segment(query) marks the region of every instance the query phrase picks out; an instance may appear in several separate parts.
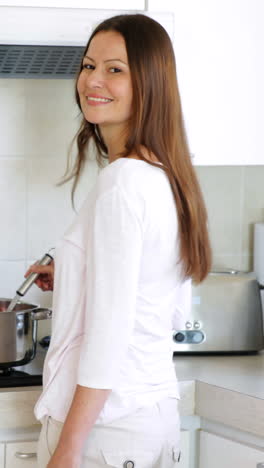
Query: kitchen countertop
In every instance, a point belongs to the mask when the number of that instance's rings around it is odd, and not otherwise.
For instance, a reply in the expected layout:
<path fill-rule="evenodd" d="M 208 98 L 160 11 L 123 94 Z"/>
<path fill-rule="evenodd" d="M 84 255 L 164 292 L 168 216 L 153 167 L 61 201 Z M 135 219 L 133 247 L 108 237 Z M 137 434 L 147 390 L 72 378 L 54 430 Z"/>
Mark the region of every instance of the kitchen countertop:
<path fill-rule="evenodd" d="M 180 384 L 180 391 L 181 395 L 180 408 L 181 414 L 185 416 L 196 415 L 219 424 L 223 424 L 255 435 L 263 438 L 264 430 L 264 351 L 255 355 L 204 356 L 174 355 L 175 370 Z M 0 388 L 0 429 L 26 427 L 36 426 L 37 422 L 33 414 L 33 408 L 41 392 L 41 387 Z"/>
<path fill-rule="evenodd" d="M 195 380 L 236 392 L 264 400 L 264 350 L 258 354 L 250 355 L 216 355 L 188 356 L 174 355 L 175 370 L 179 381 L 191 380 Z"/>
<path fill-rule="evenodd" d="M 217 424 L 224 425 L 242 432 L 251 434 L 259 438 L 259 445 L 264 447 L 264 351 L 258 354 L 250 355 L 208 356 L 209 355 L 197 356 L 182 356 L 178 355 L 174 356 L 175 367 L 178 378 L 181 383 L 187 382 L 191 379 L 195 381 L 195 395 L 194 414 L 199 415 L 203 420 L 210 421 Z"/>

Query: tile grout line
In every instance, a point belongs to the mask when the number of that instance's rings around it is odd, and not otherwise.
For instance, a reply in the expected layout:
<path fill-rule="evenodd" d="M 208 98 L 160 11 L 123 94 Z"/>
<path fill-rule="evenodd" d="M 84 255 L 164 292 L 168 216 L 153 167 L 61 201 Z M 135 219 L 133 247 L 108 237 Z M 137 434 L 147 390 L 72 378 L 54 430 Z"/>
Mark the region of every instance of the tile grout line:
<path fill-rule="evenodd" d="M 26 272 L 27 266 L 27 261 L 29 254 L 28 244 L 29 224 L 29 217 L 28 215 L 29 209 L 29 159 L 25 153 L 26 148 L 25 139 L 25 123 L 24 125 L 24 152 L 26 168 L 26 176 L 25 180 L 26 184 L 25 191 L 25 225 L 26 223 L 25 232 L 25 252 L 24 267 Z M 24 114 L 25 112 L 25 117 L 24 122 L 26 122 L 27 108 L 27 92 L 25 82 L 24 83 L 24 87 L 25 105 Z"/>
<path fill-rule="evenodd" d="M 29 178 L 28 173 L 29 169 L 28 164 L 28 160 L 26 157 L 26 178 L 25 197 L 25 222 L 26 226 L 25 231 L 25 255 L 24 264 L 25 272 L 27 267 L 28 251 L 28 237 L 29 229 L 28 225 L 29 221 L 28 210 L 29 210 L 28 205 L 28 198 L 29 200 L 28 193 L 28 186 Z"/>
<path fill-rule="evenodd" d="M 241 166 L 241 174 L 240 195 L 240 230 L 241 234 L 240 239 L 240 269 L 242 269 L 243 259 L 243 249 L 244 233 L 243 228 L 244 222 L 245 202 L 245 166 Z"/>

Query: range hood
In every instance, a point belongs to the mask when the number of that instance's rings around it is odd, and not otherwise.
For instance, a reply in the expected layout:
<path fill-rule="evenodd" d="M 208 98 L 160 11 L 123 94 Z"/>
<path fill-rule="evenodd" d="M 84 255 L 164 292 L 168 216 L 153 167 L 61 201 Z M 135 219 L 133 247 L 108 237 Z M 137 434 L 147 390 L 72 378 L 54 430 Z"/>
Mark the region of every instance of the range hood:
<path fill-rule="evenodd" d="M 95 26 L 104 19 L 118 14 L 135 13 L 142 13 L 153 18 L 163 25 L 173 41 L 174 27 L 174 18 L 173 13 L 143 11 L 111 10 L 104 10 L 65 8 L 21 7 L 8 7 L 2 6 L 0 10 L 0 78 L 53 78 L 58 79 L 73 78 L 78 70 L 84 48 L 91 33 Z"/>

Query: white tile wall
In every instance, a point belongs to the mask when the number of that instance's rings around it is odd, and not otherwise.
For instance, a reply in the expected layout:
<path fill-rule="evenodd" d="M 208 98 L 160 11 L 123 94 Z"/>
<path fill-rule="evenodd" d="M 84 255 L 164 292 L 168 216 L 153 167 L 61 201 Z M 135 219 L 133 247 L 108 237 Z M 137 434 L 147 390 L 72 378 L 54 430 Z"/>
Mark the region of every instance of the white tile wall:
<path fill-rule="evenodd" d="M 65 158 L 70 141 L 73 137 L 78 128 L 80 121 L 78 117 L 80 113 L 78 108 L 74 101 L 74 80 L 56 80 L 52 79 L 38 80 L 29 79 L 24 81 L 25 95 L 25 146 L 24 150 L 26 157 L 32 157 L 41 156 L 47 158 Z"/>
<path fill-rule="evenodd" d="M 24 278 L 24 274 L 28 266 L 39 258 L 49 249 L 53 247 L 71 222 L 75 214 L 71 204 L 71 182 L 59 187 L 55 185 L 65 173 L 69 145 L 78 128 L 80 118 L 78 109 L 74 101 L 74 80 L 7 80 L 1 79 L 0 84 L 0 121 L 1 135 L 0 158 L 0 210 L 1 216 L 0 259 L 1 297 L 12 297 Z M 93 154 L 87 164 L 76 193 L 76 210 L 78 208 L 96 180 L 98 169 Z M 43 293 L 34 285 L 23 300 L 51 308 L 52 293 Z M 49 323 L 41 322 L 39 328 L 48 331 Z"/>
<path fill-rule="evenodd" d="M 16 157 L 20 156 L 24 157 L 25 117 L 25 97 L 24 80 L 6 80 L 2 79 L 0 82 L 0 104 L 1 102 L 0 115 L 1 143 L 0 152 L 1 156 L 10 157 L 14 156 Z"/>
<path fill-rule="evenodd" d="M 26 202 L 26 167 L 24 158 L 20 159 L 2 157 L 0 160 L 0 201 L 1 225 L 0 260 L 24 260 L 26 252 L 26 234 L 27 230 L 26 221 L 26 213 L 27 209 Z"/>
<path fill-rule="evenodd" d="M 208 167 L 196 167 L 196 169 L 204 195 L 208 211 L 210 232 L 213 250 L 213 268 L 230 268 L 245 271 L 253 270 L 253 231 L 254 223 L 264 221 L 264 166 L 220 166 Z"/>
<path fill-rule="evenodd" d="M 23 278 L 26 266 L 25 261 L 4 261 L 0 260 L 0 275 L 1 281 L 0 298 L 10 298 L 14 296 L 15 292 L 19 285 L 23 280 Z"/>
<path fill-rule="evenodd" d="M 210 176 L 206 178 L 200 178 L 206 199 L 208 212 L 210 233 L 212 241 L 212 245 L 215 255 L 240 255 L 242 243 L 242 231 L 241 227 L 242 219 L 241 194 L 243 178 L 243 168 L 231 166 L 227 170 L 225 166 L 209 168 Z M 203 170 L 199 167 L 198 175 L 203 174 Z"/>
<path fill-rule="evenodd" d="M 60 178 L 62 171 L 62 160 L 53 158 L 52 160 L 37 157 L 28 159 L 28 225 L 27 248 L 27 255 L 29 259 L 38 258 L 41 252 L 47 251 L 56 244 L 56 240 L 61 237 L 66 227 L 70 224 L 74 214 L 71 208 L 69 193 L 69 186 L 64 185 L 60 187 L 56 187 L 56 183 Z"/>

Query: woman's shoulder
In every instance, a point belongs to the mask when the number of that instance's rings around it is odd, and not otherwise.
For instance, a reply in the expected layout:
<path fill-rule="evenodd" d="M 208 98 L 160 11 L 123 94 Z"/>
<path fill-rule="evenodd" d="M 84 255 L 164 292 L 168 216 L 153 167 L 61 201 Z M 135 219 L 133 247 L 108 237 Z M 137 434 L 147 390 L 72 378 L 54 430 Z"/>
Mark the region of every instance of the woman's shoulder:
<path fill-rule="evenodd" d="M 160 174 L 165 174 L 162 168 L 153 166 L 141 158 L 131 155 L 132 156 L 118 158 L 111 162 L 100 171 L 98 179 L 98 187 L 100 191 L 107 191 L 112 188 L 118 188 L 125 191 L 132 191 L 130 193 L 145 192 L 147 188 L 150 189 L 155 182 L 155 179 L 160 178 Z M 153 158 L 151 161 L 161 164 L 158 160 Z"/>

